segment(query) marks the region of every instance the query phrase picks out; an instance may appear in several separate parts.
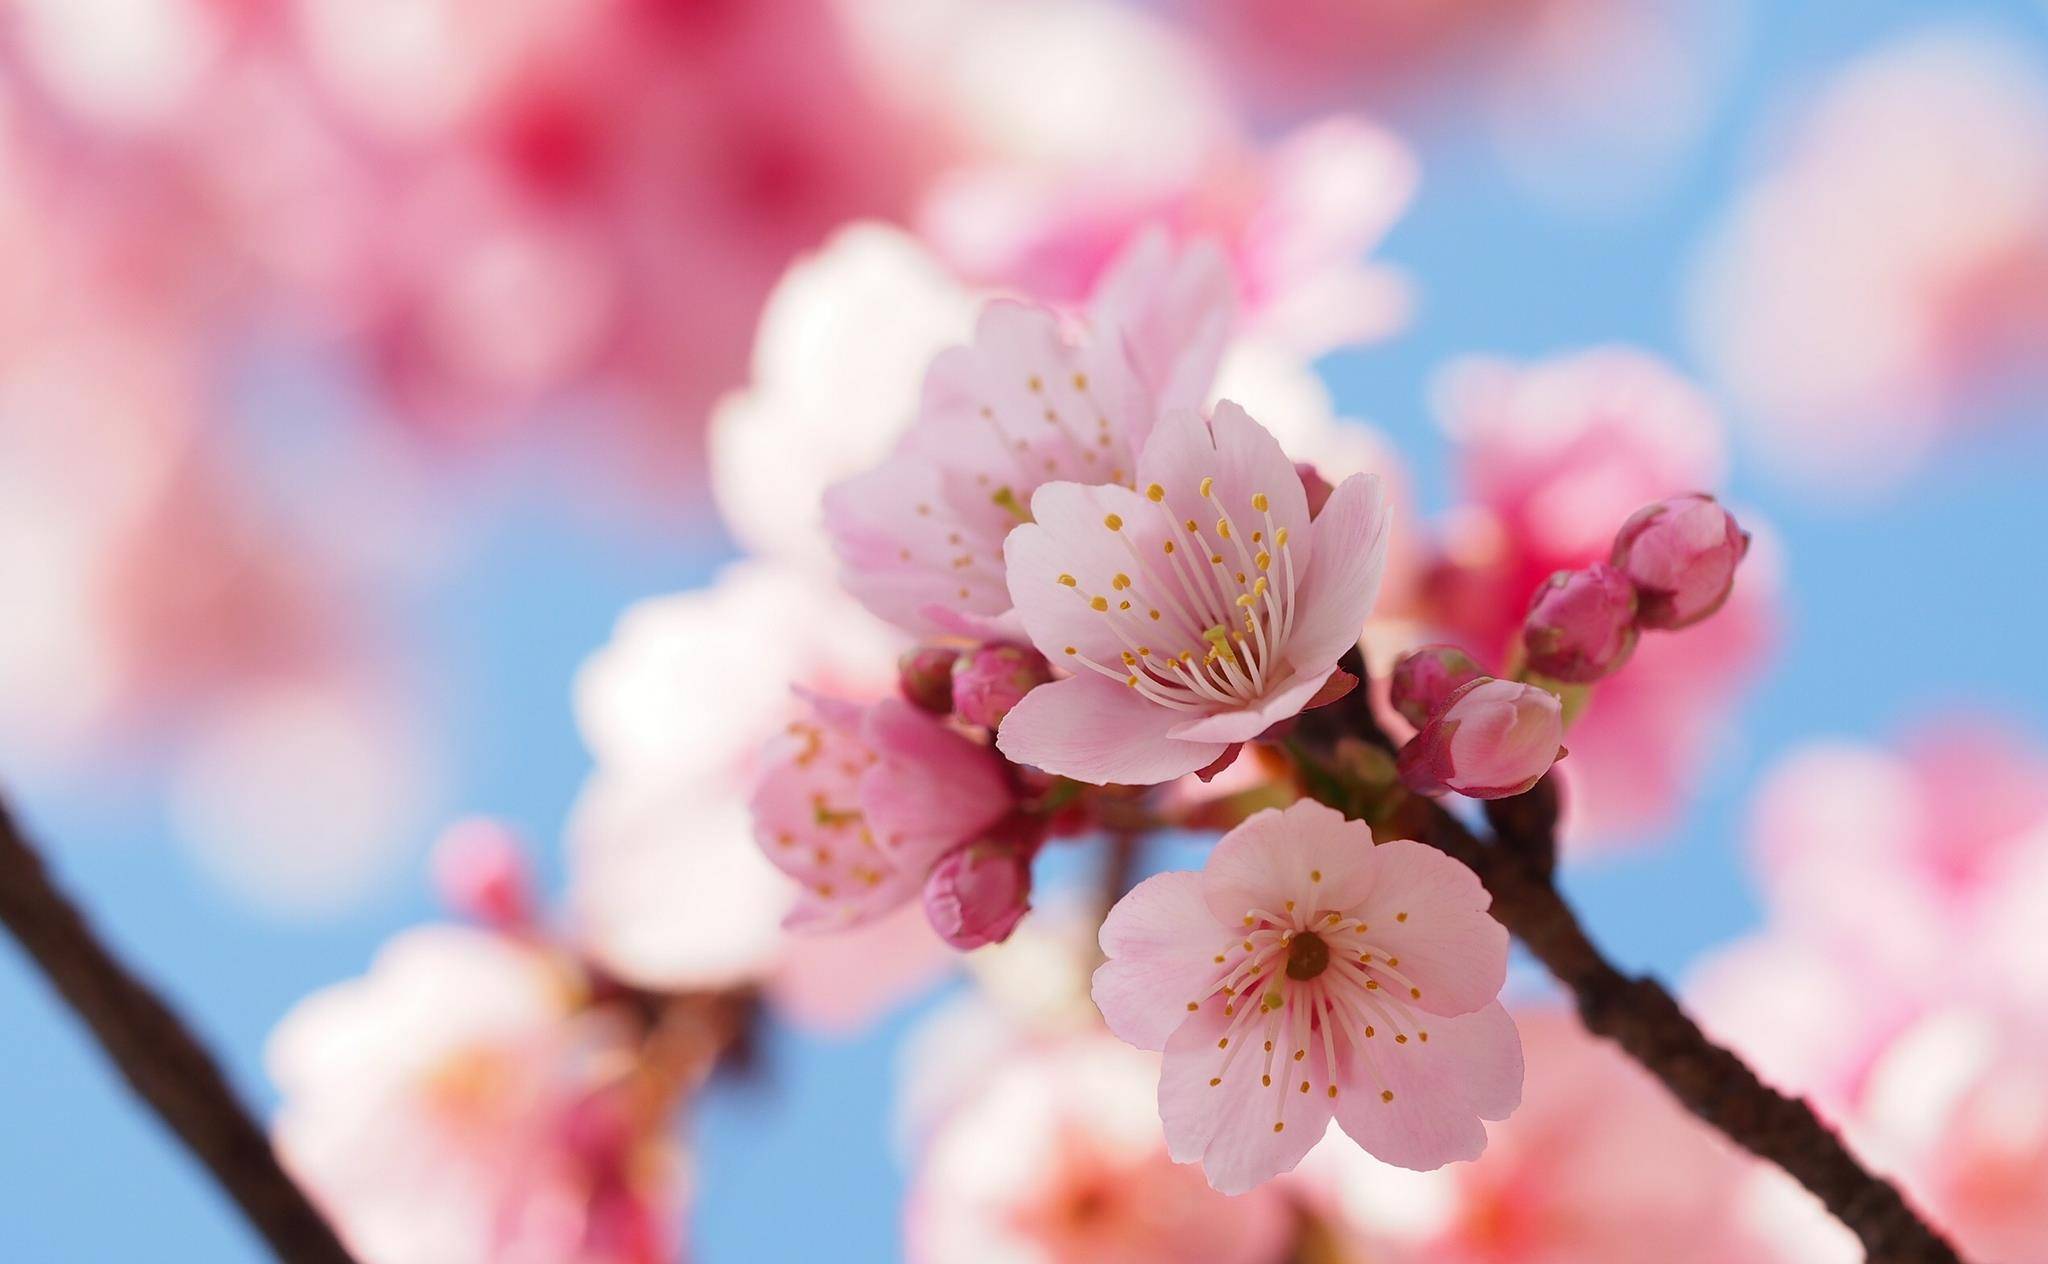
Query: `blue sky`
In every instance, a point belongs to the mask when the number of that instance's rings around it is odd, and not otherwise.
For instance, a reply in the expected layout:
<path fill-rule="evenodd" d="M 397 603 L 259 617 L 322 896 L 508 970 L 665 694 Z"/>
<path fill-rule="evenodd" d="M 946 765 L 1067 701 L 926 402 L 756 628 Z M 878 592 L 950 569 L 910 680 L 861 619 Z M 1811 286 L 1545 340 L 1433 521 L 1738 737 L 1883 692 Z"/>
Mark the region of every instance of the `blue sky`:
<path fill-rule="evenodd" d="M 1617 959 L 1669 973 L 1756 920 L 1737 847 L 1747 798 L 1760 772 L 1791 745 L 1818 735 L 1887 736 L 1917 716 L 1963 704 L 1994 708 L 2048 738 L 2048 675 L 2039 652 L 2048 596 L 2039 539 L 2048 531 L 2048 425 L 1979 435 L 1947 451 L 1900 496 L 1855 511 L 1817 502 L 1738 457 L 1733 499 L 1763 510 L 1783 542 L 1788 565 L 1786 641 L 1680 831 L 1656 849 L 1569 875 L 1570 892 Z M 1664 190 L 1628 212 L 1589 218 L 1531 202 L 1468 137 L 1424 137 L 1425 189 L 1385 251 L 1419 280 L 1424 298 L 1414 328 L 1394 344 L 1333 359 L 1326 374 L 1345 411 L 1374 419 L 1402 443 L 1430 505 L 1446 497 L 1444 453 L 1425 411 L 1427 381 L 1447 356 L 1474 351 L 1534 355 L 1617 339 L 1693 364 L 1680 332 L 1679 296 L 1693 247 L 1744 177 L 1757 131 L 1790 90 L 1863 51 L 1936 22 L 1970 21 L 2020 42 L 2048 68 L 2048 5 L 1841 0 L 1837 3 L 1759 7 L 1712 124 Z M 702 581 L 720 557 L 716 542 L 622 537 L 616 526 L 513 503 L 460 574 L 405 612 L 406 630 L 452 667 L 441 684 L 453 713 L 449 809 L 497 814 L 552 840 L 588 763 L 568 717 L 568 679 L 629 600 Z M 265 1033 L 299 995 L 360 970 L 382 938 L 434 913 L 422 883 L 408 882 L 340 921 L 285 922 L 229 900 L 170 840 L 153 784 L 128 780 L 93 787 L 9 786 L 106 933 L 168 991 L 219 1050 L 252 1098 L 271 1104 L 258 1061 Z M 153 1120 L 133 1107 L 84 1038 L 12 951 L 2 951 L 0 975 L 0 1257 L 37 1264 L 134 1258 L 221 1261 L 262 1258 L 238 1219 Z M 858 1044 L 774 1035 L 762 1084 L 720 1092 L 704 1107 L 695 1241 L 708 1264 L 766 1259 L 895 1260 L 903 1176 L 888 1146 L 893 1044 L 914 1016 L 900 1016 Z"/>

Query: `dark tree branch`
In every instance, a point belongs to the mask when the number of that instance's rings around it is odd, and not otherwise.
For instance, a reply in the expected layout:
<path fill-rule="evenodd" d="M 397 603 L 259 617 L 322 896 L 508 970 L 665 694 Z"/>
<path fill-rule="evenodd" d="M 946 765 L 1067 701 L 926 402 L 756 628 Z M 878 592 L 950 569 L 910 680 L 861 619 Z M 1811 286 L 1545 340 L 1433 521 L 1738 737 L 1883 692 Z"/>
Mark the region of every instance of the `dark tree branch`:
<path fill-rule="evenodd" d="M 1870 1264 L 1962 1264 L 1955 1248 L 1913 1211 L 1894 1184 L 1866 1170 L 1804 1100 L 1784 1095 L 1765 1085 L 1738 1055 L 1710 1040 L 1659 981 L 1627 975 L 1601 954 L 1553 883 L 1557 790 L 1548 776 L 1530 794 L 1488 803 L 1485 811 L 1496 837 L 1484 840 L 1436 802 L 1413 798 L 1401 818 L 1417 837 L 1472 867 L 1492 896 L 1492 912 L 1572 994 L 1586 1028 L 1612 1041 L 1658 1079 L 1689 1110 L 1740 1146 L 1793 1176 L 1861 1240 Z M 1393 752 L 1362 687 L 1319 722 Z M 1342 664 L 1366 680 L 1362 655 Z"/>
<path fill-rule="evenodd" d="M 4 803 L 0 803 L 0 918 L 57 991 L 85 1023 L 131 1087 L 211 1172 L 281 1259 L 297 1264 L 352 1264 L 351 1257 L 324 1219 L 281 1167 L 265 1133 L 234 1094 L 218 1066 L 176 1015 L 101 943 L 76 907 L 53 885 L 37 853 L 21 833 Z"/>

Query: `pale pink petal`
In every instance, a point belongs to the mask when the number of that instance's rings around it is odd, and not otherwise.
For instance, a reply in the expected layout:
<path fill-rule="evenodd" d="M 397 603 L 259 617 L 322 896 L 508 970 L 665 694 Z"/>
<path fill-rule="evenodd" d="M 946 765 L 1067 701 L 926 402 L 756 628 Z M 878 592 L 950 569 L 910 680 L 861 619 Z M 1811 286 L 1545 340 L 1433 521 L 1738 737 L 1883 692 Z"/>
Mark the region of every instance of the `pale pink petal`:
<path fill-rule="evenodd" d="M 1488 1138 L 1481 1120 L 1506 1118 L 1520 1102 L 1523 1072 L 1520 1038 L 1506 1010 L 1496 1002 L 1472 1014 L 1429 1021 L 1427 1041 L 1415 1036 L 1399 1044 L 1382 1032 L 1372 1040 L 1353 1044 L 1340 1071 L 1340 1095 L 1335 1105 L 1336 1118 L 1349 1136 L 1381 1161 L 1425 1172 L 1450 1162 L 1478 1159 Z"/>
<path fill-rule="evenodd" d="M 1308 567 L 1300 586 L 1301 606 L 1288 645 L 1289 656 L 1301 668 L 1335 661 L 1357 643 L 1378 592 L 1386 561 L 1390 515 L 1378 476 L 1354 474 L 1338 486 L 1312 525 L 1313 545 Z"/>
<path fill-rule="evenodd" d="M 1100 279 L 1090 304 L 1092 318 L 1101 336 L 1125 355 L 1148 390 L 1155 415 L 1181 409 L 1195 409 L 1205 402 L 1236 313 L 1236 286 L 1228 261 L 1214 242 L 1200 240 L 1178 251 L 1156 224 L 1144 231 Z"/>
<path fill-rule="evenodd" d="M 945 490 L 940 472 L 927 458 L 900 452 L 869 471 L 831 486 L 823 498 L 824 522 L 841 563 L 840 577 L 845 588 L 875 615 L 918 635 L 939 635 L 948 631 L 947 613 L 994 620 L 1009 610 L 1011 604 L 1004 573 L 1000 541 L 1012 518 L 993 532 L 978 517 L 958 512 Z"/>
<path fill-rule="evenodd" d="M 1329 1083 L 1319 1042 L 1313 1042 L 1302 1063 L 1280 1056 L 1271 1060 L 1271 1085 L 1261 1083 L 1269 1064 L 1255 1042 L 1224 1066 L 1228 1049 L 1218 1047 L 1231 1023 L 1218 999 L 1190 1016 L 1166 1043 L 1158 1098 L 1170 1155 L 1179 1163 L 1200 1160 L 1211 1186 L 1224 1194 L 1239 1194 L 1294 1168 L 1327 1131 L 1333 1108 L 1324 1086 Z M 1301 1083 L 1310 1083 L 1311 1092 L 1298 1091 Z"/>
<path fill-rule="evenodd" d="M 1303 568 L 1311 561 L 1308 504 L 1294 465 L 1272 436 L 1235 403 L 1220 401 L 1208 421 L 1188 411 L 1169 414 L 1158 423 L 1138 459 L 1137 485 L 1162 487 L 1167 508 L 1179 518 L 1194 520 L 1207 531 L 1225 514 L 1234 522 L 1239 542 L 1248 545 L 1255 530 L 1271 535 L 1284 528 L 1290 535 L 1294 567 Z M 1254 496 L 1264 496 L 1269 512 L 1254 510 Z"/>
<path fill-rule="evenodd" d="M 1284 915 L 1296 910 L 1271 907 L 1293 901 L 1305 916 L 1326 910 L 1349 910 L 1361 904 L 1385 881 L 1380 875 L 1381 860 L 1369 827 L 1313 800 L 1303 799 L 1284 809 L 1268 809 L 1254 815 L 1229 832 L 1213 850 L 1203 872 L 1203 894 L 1213 918 L 1225 928 L 1234 926 L 1253 909 Z"/>
<path fill-rule="evenodd" d="M 1496 999 L 1505 981 L 1509 937 L 1505 928 L 1488 913 L 1492 899 L 1469 867 L 1433 848 L 1410 840 L 1393 840 L 1378 846 L 1375 885 L 1357 913 L 1371 928 L 1372 939 L 1399 960 L 1398 969 L 1421 994 L 1411 1004 L 1431 1014 L 1465 1015 Z"/>
<path fill-rule="evenodd" d="M 1093 784 L 1149 785 L 1169 781 L 1205 767 L 1223 753 L 1229 743 L 1176 740 L 1166 733 L 1182 714 L 1154 704 L 1122 685 L 1092 673 L 1047 684 L 1032 691 L 1004 718 L 997 747 L 1013 762 Z"/>
<path fill-rule="evenodd" d="M 1107 960 L 1093 974 L 1092 995 L 1111 1032 L 1130 1044 L 1149 1050 L 1162 1050 L 1173 1031 L 1189 1018 L 1188 1003 L 1201 1001 L 1213 988 L 1219 969 L 1212 960 L 1217 944 L 1228 941 L 1229 929 L 1219 925 L 1204 902 L 1202 877 L 1190 872 L 1169 872 L 1147 878 L 1116 904 L 1100 928 L 1100 944 Z"/>
<path fill-rule="evenodd" d="M 1078 656 L 1106 665 L 1118 664 L 1129 647 L 1105 613 L 1129 600 L 1117 577 L 1135 569 L 1132 546 L 1146 553 L 1159 548 L 1162 537 L 1154 506 L 1129 488 L 1062 483 L 1043 485 L 1032 498 L 1033 522 L 1013 531 L 1005 544 L 1009 590 L 1014 604 L 1031 641 L 1055 666 L 1074 670 Z M 1193 634 L 1175 624 L 1160 626 L 1192 642 Z M 1106 526 L 1112 515 L 1123 525 L 1121 531 Z"/>
<path fill-rule="evenodd" d="M 862 776 L 857 796 L 878 843 L 896 865 L 921 871 L 946 850 L 977 836 L 1009 811 L 1013 801 L 999 763 L 990 750 L 899 698 L 879 700 L 864 716 L 861 735 L 880 760 Z"/>

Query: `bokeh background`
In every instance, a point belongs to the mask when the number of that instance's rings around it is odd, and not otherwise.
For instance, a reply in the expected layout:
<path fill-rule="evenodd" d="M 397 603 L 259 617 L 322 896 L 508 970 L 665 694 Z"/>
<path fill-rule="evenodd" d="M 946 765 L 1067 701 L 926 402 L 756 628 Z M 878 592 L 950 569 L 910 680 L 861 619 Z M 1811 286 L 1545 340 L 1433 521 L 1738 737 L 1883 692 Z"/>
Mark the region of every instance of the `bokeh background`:
<path fill-rule="evenodd" d="M 602 95 L 568 72 L 529 116 L 484 126 L 442 99 L 494 74 L 490 5 L 325 3 L 8 0 L 0 20 L 0 575 L 0 778 L 102 930 L 171 995 L 265 1110 L 264 1038 L 299 997 L 360 970 L 391 933 L 438 915 L 422 857 L 448 820 L 483 812 L 519 828 L 549 883 L 562 881 L 562 822 L 591 764 L 570 714 L 570 680 L 633 600 L 703 584 L 734 551 L 709 498 L 699 441 L 711 402 L 743 381 L 758 301 L 789 260 L 853 216 L 916 219 L 916 192 L 952 162 L 962 126 L 988 151 L 1048 153 L 1110 124 L 1062 95 L 1079 52 L 989 61 L 978 73 L 1037 86 L 1026 104 L 976 90 L 974 69 L 913 75 L 917 6 L 894 6 L 898 57 L 812 75 L 814 22 L 779 2 L 744 20 L 681 4 L 679 48 L 743 21 L 760 48 L 712 57 L 686 91 L 645 67 L 668 46 L 575 48 L 618 69 Z M 1822 93 L 1904 51 L 1963 43 L 1989 66 L 2048 98 L 2048 6 L 1875 0 L 1769 7 L 1662 1 L 1558 6 L 1505 54 L 1491 9 L 1382 58 L 1300 72 L 1330 106 L 1370 110 L 1416 150 L 1421 185 L 1377 254 L 1414 284 L 1413 315 L 1395 336 L 1318 362 L 1341 412 L 1373 421 L 1397 442 L 1425 513 L 1452 502 L 1450 451 L 1429 406 L 1437 370 L 1470 352 L 1531 358 L 1619 340 L 1657 352 L 1700 380 L 1732 423 L 1730 501 L 1768 520 L 1782 583 L 1780 637 L 1678 819 L 1661 837 L 1568 868 L 1568 891 L 1617 959 L 1674 977 L 1762 920 L 1745 843 L 1755 790 L 1783 754 L 1820 736 L 1888 743 L 1932 718 L 1997 716 L 2032 743 L 2048 743 L 2048 671 L 2043 665 L 2048 405 L 2021 370 L 1905 417 L 1859 400 L 1846 422 L 1804 425 L 1768 370 L 1769 352 L 1883 337 L 1799 294 L 1797 268 L 1732 260 L 1731 226 Z M 773 1027 L 754 1077 L 713 1090 L 697 1123 L 690 1237 L 701 1260 L 900 1258 L 905 1169 L 891 1138 L 898 1049 L 929 998 L 851 1039 Z M 0 961 L 0 1255 L 10 1260 L 257 1259 L 258 1245 L 195 1167 L 130 1099 L 15 952 Z M 1946 223 L 1973 211 L 1935 197 L 1954 177 L 1904 168 L 1856 187 L 1820 218 L 1848 235 L 1922 200 Z M 748 156 L 663 155 L 662 128 L 689 130 L 691 91 L 723 103 L 728 128 L 774 129 Z M 1184 30 L 1191 57 L 1234 45 L 1220 4 L 1132 8 Z M 1278 134 L 1270 72 L 1216 70 L 1250 135 Z M 1937 86 L 1904 74 L 1866 141 L 1926 111 Z M 2048 268 L 2015 260 L 2002 275 L 2022 307 L 2048 308 Z M 630 111 L 642 122 L 593 149 L 577 111 Z M 857 116 L 836 95 L 917 116 L 915 128 Z M 407 25 L 443 21 L 468 45 L 453 55 Z M 2018 133 L 2048 167 L 2048 127 Z M 2031 204 L 2036 239 L 2048 241 L 2048 196 Z"/>

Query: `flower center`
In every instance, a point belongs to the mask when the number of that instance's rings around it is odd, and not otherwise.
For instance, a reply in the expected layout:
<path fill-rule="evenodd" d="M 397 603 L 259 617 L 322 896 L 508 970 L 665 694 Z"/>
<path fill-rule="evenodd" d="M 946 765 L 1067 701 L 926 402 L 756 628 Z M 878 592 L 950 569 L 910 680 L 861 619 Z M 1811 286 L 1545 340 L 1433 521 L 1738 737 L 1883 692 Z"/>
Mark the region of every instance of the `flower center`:
<path fill-rule="evenodd" d="M 1288 945 L 1285 972 L 1288 978 L 1300 981 L 1311 980 L 1322 974 L 1330 963 L 1330 948 L 1320 936 L 1312 932 L 1303 932 L 1294 936 Z"/>
<path fill-rule="evenodd" d="M 1071 573 L 1057 580 L 1105 618 L 1124 647 L 1120 665 L 1098 662 L 1069 646 L 1067 656 L 1169 708 L 1196 714 L 1253 706 L 1292 675 L 1283 653 L 1297 617 L 1297 576 L 1287 528 L 1275 524 L 1266 494 L 1251 496 L 1252 527 L 1247 533 L 1217 496 L 1214 478 L 1203 478 L 1198 492 L 1215 517 L 1212 525 L 1175 515 L 1160 484 L 1149 485 L 1143 493 L 1156 513 L 1155 545 L 1142 547 L 1119 514 L 1107 515 L 1103 527 L 1118 536 L 1131 558 L 1131 571 L 1114 574 L 1108 593 L 1089 593 Z"/>

